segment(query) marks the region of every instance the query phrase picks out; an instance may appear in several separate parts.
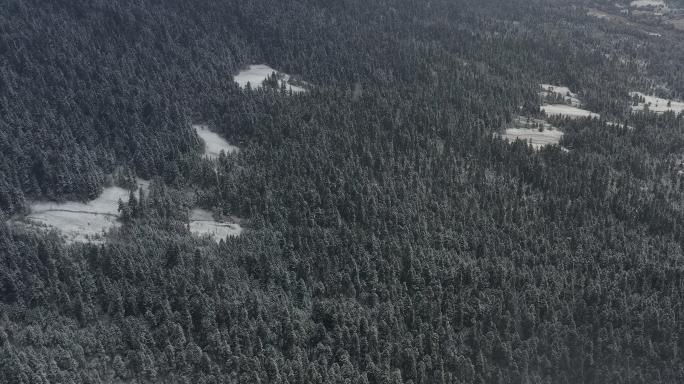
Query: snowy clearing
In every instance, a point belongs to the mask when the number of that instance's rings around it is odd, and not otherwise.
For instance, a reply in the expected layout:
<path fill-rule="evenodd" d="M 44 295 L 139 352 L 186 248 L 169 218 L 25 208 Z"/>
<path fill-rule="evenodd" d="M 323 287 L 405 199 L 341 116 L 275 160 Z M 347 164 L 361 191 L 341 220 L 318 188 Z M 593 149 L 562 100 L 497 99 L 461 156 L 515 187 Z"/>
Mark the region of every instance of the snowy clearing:
<path fill-rule="evenodd" d="M 645 103 L 640 103 L 636 106 L 632 105 L 631 107 L 633 111 L 639 111 L 644 110 L 645 105 L 648 105 L 648 109 L 653 112 L 662 113 L 671 110 L 677 114 L 684 110 L 684 102 L 678 101 L 669 101 L 671 106 L 668 106 L 668 100 L 651 96 L 649 96 L 639 92 L 629 92 L 630 96 L 637 95 L 645 99 Z"/>
<path fill-rule="evenodd" d="M 216 133 L 210 131 L 207 126 L 201 125 L 193 125 L 199 136 L 205 143 L 205 152 L 203 157 L 210 159 L 214 159 L 218 158 L 222 149 L 227 154 L 233 152 L 239 152 L 239 148 L 230 144 Z"/>
<path fill-rule="evenodd" d="M 65 238 L 67 243 L 80 242 L 86 243 L 89 242 L 100 244 L 105 242 L 105 236 L 111 228 L 121 226 L 117 221 L 118 216 L 113 216 L 108 214 L 61 210 L 61 207 L 55 207 L 55 210 L 38 211 L 28 216 L 30 226 L 36 228 L 43 227 L 46 229 L 56 229 L 62 232 Z"/>
<path fill-rule="evenodd" d="M 666 22 L 666 24 L 670 24 L 674 26 L 676 30 L 684 31 L 684 19 L 676 19 L 674 20 L 670 20 Z"/>
<path fill-rule="evenodd" d="M 36 202 L 31 205 L 32 212 L 26 219 L 24 223 L 16 222 L 16 224 L 23 224 L 31 228 L 56 229 L 62 232 L 67 243 L 81 242 L 104 243 L 106 239 L 106 234 L 111 228 L 122 226 L 119 220 L 118 203 L 119 199 L 127 203 L 130 191 L 117 187 L 105 188 L 98 198 L 87 203 L 69 202 L 59 204 L 48 202 Z M 208 235 L 218 242 L 228 236 L 237 236 L 241 234 L 243 229 L 239 224 L 218 222 L 214 220 L 210 212 L 199 209 L 195 209 L 189 212 L 189 226 L 192 233 L 201 236 Z M 138 179 L 137 184 L 145 193 L 149 193 L 149 181 Z"/>
<path fill-rule="evenodd" d="M 610 19 L 610 17 L 604 14 L 593 11 L 589 11 L 588 10 L 587 15 L 597 17 L 595 18 L 604 19 Z"/>
<path fill-rule="evenodd" d="M 549 144 L 557 144 L 562 136 L 563 133 L 543 120 L 530 118 L 526 118 L 518 116 L 510 123 L 510 128 L 506 129 L 503 134 L 495 134 L 495 136 L 499 136 L 503 139 L 509 139 L 509 141 L 513 141 L 517 138 L 524 140 L 529 140 L 535 149 L 539 149 L 541 146 Z M 539 132 L 539 127 L 543 128 L 543 132 Z"/>
<path fill-rule="evenodd" d="M 68 202 L 59 204 L 48 202 L 36 202 L 30 205 L 32 212 L 27 218 L 32 226 L 54 227 L 63 233 L 68 243 L 77 242 L 87 242 L 104 243 L 104 235 L 113 227 L 119 226 L 118 200 L 128 201 L 130 191 L 117 187 L 106 188 L 99 197 L 87 203 L 75 202 Z M 142 187 L 146 193 L 149 189 L 149 181 L 137 180 L 138 188 Z"/>
<path fill-rule="evenodd" d="M 240 87 L 244 89 L 247 83 L 249 82 L 252 89 L 254 89 L 262 86 L 262 83 L 266 77 L 270 76 L 275 72 L 279 80 L 285 83 L 289 90 L 296 93 L 306 91 L 306 89 L 290 84 L 290 75 L 279 72 L 267 65 L 262 64 L 258 65 L 250 65 L 247 69 L 240 72 L 234 76 L 234 81 L 238 83 Z"/>
<path fill-rule="evenodd" d="M 112 228 L 121 226 L 119 219 L 118 204 L 119 200 L 127 202 L 131 191 L 117 187 L 104 188 L 101 195 L 95 199 L 86 203 L 76 202 L 55 203 L 51 202 L 35 202 L 30 205 L 32 213 L 26 217 L 23 223 L 15 222 L 36 229 L 56 229 L 61 231 L 67 243 L 82 242 L 104 243 L 108 232 Z M 199 210 L 193 210 L 190 214 L 190 231 L 200 236 L 209 235 L 217 241 L 228 236 L 238 236 L 242 231 L 240 224 L 215 222 L 210 212 Z M 204 157 L 211 159 L 218 158 L 221 151 L 227 153 L 236 152 L 240 149 L 231 145 L 217 134 L 208 130 L 207 126 L 193 125 L 199 136 L 205 143 L 205 150 Z M 137 188 L 142 188 L 145 193 L 149 193 L 150 182 L 137 178 Z"/>
<path fill-rule="evenodd" d="M 524 140 L 530 140 L 534 148 L 538 148 L 544 145 L 551 144 L 557 144 L 563 135 L 562 131 L 554 130 L 545 130 L 541 132 L 537 129 L 516 128 L 506 129 L 504 134 L 500 135 L 502 139 L 508 139 L 513 142 L 517 138 Z"/>
<path fill-rule="evenodd" d="M 629 4 L 633 7 L 645 7 L 651 5 L 649 6 L 658 7 L 664 7 L 667 5 L 661 0 L 635 0 Z"/>
<path fill-rule="evenodd" d="M 540 107 L 540 109 L 545 111 L 548 116 L 556 115 L 567 116 L 572 118 L 585 117 L 600 117 L 600 115 L 592 112 L 575 107 L 567 105 L 557 104 L 552 105 L 545 105 Z"/>
<path fill-rule="evenodd" d="M 552 93 L 557 94 L 563 96 L 565 101 L 570 103 L 571 106 L 578 107 L 580 106 L 580 101 L 576 93 L 572 93 L 568 87 L 559 86 L 555 86 L 547 84 L 540 84 L 543 91 L 539 93 L 542 96 L 546 96 Z"/>
<path fill-rule="evenodd" d="M 203 236 L 207 235 L 213 238 L 217 242 L 229 236 L 238 236 L 242 233 L 243 229 L 239 224 L 235 223 L 216 222 L 209 211 L 199 209 L 193 209 L 190 213 L 190 231 L 199 236 Z"/>

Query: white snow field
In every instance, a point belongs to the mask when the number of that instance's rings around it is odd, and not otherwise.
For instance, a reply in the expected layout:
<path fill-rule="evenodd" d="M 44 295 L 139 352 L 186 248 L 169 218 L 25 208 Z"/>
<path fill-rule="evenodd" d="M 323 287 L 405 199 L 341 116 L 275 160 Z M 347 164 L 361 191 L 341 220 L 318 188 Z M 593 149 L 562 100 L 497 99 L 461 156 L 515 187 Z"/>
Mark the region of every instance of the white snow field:
<path fill-rule="evenodd" d="M 539 108 L 545 111 L 548 116 L 558 115 L 572 117 L 570 118 L 587 117 L 600 117 L 600 115 L 592 112 L 568 105 L 556 104 L 550 105 L 544 105 Z"/>
<path fill-rule="evenodd" d="M 227 154 L 234 152 L 239 152 L 239 148 L 228 143 L 227 141 L 217 134 L 209 130 L 207 126 L 201 125 L 193 125 L 196 131 L 205 144 L 205 152 L 203 157 L 210 159 L 214 159 L 218 158 L 220 153 L 223 150 Z"/>
<path fill-rule="evenodd" d="M 517 137 L 523 140 L 529 140 L 534 148 L 537 149 L 544 145 L 551 144 L 557 144 L 564 133 L 542 120 L 538 119 L 531 119 L 529 120 L 523 117 L 518 117 L 510 124 L 514 127 L 506 129 L 504 133 L 499 136 L 503 139 L 508 139 L 513 142 Z M 531 125 L 543 126 L 543 131 L 539 133 L 539 129 L 531 127 Z"/>
<path fill-rule="evenodd" d="M 670 24 L 674 26 L 676 30 L 684 31 L 684 19 L 671 19 L 666 22 L 666 24 Z"/>
<path fill-rule="evenodd" d="M 99 197 L 87 203 L 73 202 L 58 203 L 44 202 L 36 202 L 30 205 L 32 212 L 23 224 L 33 228 L 56 229 L 61 232 L 67 243 L 81 242 L 85 243 L 90 242 L 100 244 L 106 242 L 106 235 L 111 228 L 120 227 L 118 207 L 119 198 L 126 203 L 129 198 L 130 191 L 117 187 L 106 188 Z M 237 223 L 216 222 L 209 211 L 194 209 L 189 212 L 189 227 L 191 232 L 201 237 L 207 235 L 217 242 L 229 236 L 238 236 L 243 232 L 243 228 Z M 138 187 L 142 187 L 145 193 L 149 193 L 149 181 L 137 179 Z M 22 225 L 22 223 L 18 222 L 15 224 Z"/>
<path fill-rule="evenodd" d="M 680 113 L 684 108 L 684 102 L 678 101 L 670 101 L 670 107 L 667 106 L 669 100 L 665 99 L 659 98 L 653 96 L 649 96 L 639 92 L 629 92 L 630 96 L 637 95 L 645 98 L 645 103 L 640 103 L 636 106 L 632 105 L 632 110 L 637 111 L 644 110 L 645 105 L 650 104 L 648 107 L 650 111 L 661 113 L 671 110 L 676 114 Z"/>
<path fill-rule="evenodd" d="M 600 117 L 600 115 L 580 108 L 581 103 L 576 93 L 572 93 L 568 87 L 560 86 L 555 86 L 548 84 L 539 84 L 542 89 L 540 93 L 541 96 L 546 96 L 552 93 L 562 95 L 567 104 L 554 104 L 542 105 L 540 109 L 544 110 L 548 116 L 558 115 L 571 117 L 575 118 L 580 117 Z"/>
<path fill-rule="evenodd" d="M 41 227 L 47 229 L 53 228 L 61 231 L 67 243 L 82 242 L 104 243 L 106 234 L 112 227 L 120 227 L 118 207 L 119 199 L 127 203 L 131 191 L 117 187 L 104 188 L 101 195 L 88 203 L 76 202 L 55 203 L 51 202 L 35 202 L 30 205 L 32 213 L 26 217 L 26 225 L 35 228 Z M 218 242 L 221 238 L 240 235 L 243 229 L 239 224 L 215 222 L 210 212 L 196 209 L 191 211 L 189 221 L 190 231 L 200 236 L 209 235 Z M 210 131 L 206 126 L 193 125 L 199 136 L 205 143 L 205 152 L 203 156 L 210 159 L 217 159 L 222 149 L 225 153 L 238 152 L 239 148 L 231 145 L 217 134 Z M 142 187 L 143 191 L 148 195 L 150 182 L 141 179 L 137 179 L 138 188 Z"/>
<path fill-rule="evenodd" d="M 304 88 L 289 84 L 290 79 L 290 75 L 279 72 L 265 64 L 260 64 L 258 65 L 250 65 L 247 69 L 240 72 L 234 76 L 234 81 L 238 83 L 240 87 L 244 89 L 247 83 L 249 82 L 252 89 L 255 89 L 262 86 L 262 83 L 266 77 L 271 76 L 273 72 L 275 72 L 280 81 L 285 83 L 289 91 L 291 89 L 295 93 L 307 91 Z"/>
<path fill-rule="evenodd" d="M 193 209 L 190 213 L 189 221 L 190 231 L 199 236 L 203 236 L 207 235 L 217 242 L 229 236 L 238 236 L 242 233 L 243 229 L 239 224 L 235 223 L 216 222 L 209 211 L 199 209 Z"/>
<path fill-rule="evenodd" d="M 88 242 L 101 243 L 105 241 L 104 235 L 113 227 L 121 226 L 117 220 L 119 216 L 118 207 L 118 200 L 128 201 L 130 191 L 117 187 L 106 188 L 99 197 L 87 203 L 75 202 L 67 202 L 59 204 L 48 202 L 36 202 L 30 205 L 32 212 L 27 218 L 30 222 L 39 223 L 47 227 L 54 227 L 62 232 L 68 243 L 77 242 Z M 149 182 L 138 178 L 137 182 L 138 187 L 142 187 L 146 193 L 149 188 Z"/>
<path fill-rule="evenodd" d="M 650 5 L 654 7 L 664 7 L 667 5 L 661 0 L 635 0 L 629 4 L 633 7 L 645 7 Z"/>
<path fill-rule="evenodd" d="M 511 141 L 513 141 L 517 138 L 524 140 L 530 140 L 533 147 L 537 149 L 544 145 L 551 144 L 557 144 L 562 136 L 563 132 L 556 130 L 545 130 L 539 133 L 538 129 L 512 128 L 506 130 L 505 133 L 500 136 L 503 138 L 507 138 Z"/>
<path fill-rule="evenodd" d="M 570 101 L 570 105 L 576 107 L 580 107 L 580 101 L 578 98 L 576 93 L 572 93 L 568 87 L 559 86 L 555 86 L 547 84 L 541 84 L 542 92 L 540 93 L 543 97 L 551 93 L 562 95 L 566 101 Z"/>
<path fill-rule="evenodd" d="M 601 19 L 610 19 L 609 17 L 603 14 L 593 11 L 589 11 L 588 10 L 587 15 L 595 17 Z"/>

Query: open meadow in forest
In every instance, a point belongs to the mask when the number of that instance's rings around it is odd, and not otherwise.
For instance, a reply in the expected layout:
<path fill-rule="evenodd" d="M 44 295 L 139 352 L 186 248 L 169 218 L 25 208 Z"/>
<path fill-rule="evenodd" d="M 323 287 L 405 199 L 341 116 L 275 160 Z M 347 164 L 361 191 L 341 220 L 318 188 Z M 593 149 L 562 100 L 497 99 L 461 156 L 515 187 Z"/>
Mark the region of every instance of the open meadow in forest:
<path fill-rule="evenodd" d="M 234 76 L 234 81 L 238 83 L 241 88 L 245 88 L 248 82 L 253 90 L 254 89 L 262 87 L 263 82 L 275 72 L 278 82 L 286 84 L 286 90 L 290 90 L 295 93 L 306 92 L 305 88 L 295 85 L 290 84 L 291 76 L 287 74 L 279 72 L 267 65 L 263 64 L 259 64 L 255 65 L 249 65 L 247 69 L 242 70 L 238 74 Z"/>

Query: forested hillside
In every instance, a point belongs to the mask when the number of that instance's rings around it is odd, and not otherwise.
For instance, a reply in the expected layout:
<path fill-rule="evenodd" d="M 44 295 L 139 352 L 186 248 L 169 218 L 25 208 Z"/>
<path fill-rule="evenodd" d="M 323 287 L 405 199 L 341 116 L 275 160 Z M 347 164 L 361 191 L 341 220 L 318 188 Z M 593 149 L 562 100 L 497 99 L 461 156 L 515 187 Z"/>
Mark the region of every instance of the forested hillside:
<path fill-rule="evenodd" d="M 223 0 L 163 1 L 68 1 L 4 0 L 0 14 L 0 383 L 104 382 L 229 383 L 676 383 L 684 381 L 684 113 L 632 111 L 632 91 L 674 100 L 684 98 L 684 35 L 673 30 L 654 37 L 627 23 L 588 16 L 583 4 L 559 0 L 381 0 L 313 1 Z M 149 192 L 122 203 L 122 226 L 110 232 L 105 243 L 65 243 L 57 231 L 39 231 L 22 224 L 32 201 L 92 200 L 109 184 L 132 188 L 134 176 L 153 181 Z M 564 133 L 559 143 L 536 150 L 524 140 L 508 141 L 494 135 L 518 116 L 541 119 L 541 83 L 570 87 L 598 118 L 547 118 Z M 186 210 L 194 206 L 246 220 L 243 234 L 216 242 L 189 234 Z M 308 82 L 308 91 L 294 94 L 266 86 L 241 89 L 232 77 L 248 65 L 263 63 Z M 205 124 L 241 150 L 212 160 L 202 158 L 202 143 L 191 124 Z"/>

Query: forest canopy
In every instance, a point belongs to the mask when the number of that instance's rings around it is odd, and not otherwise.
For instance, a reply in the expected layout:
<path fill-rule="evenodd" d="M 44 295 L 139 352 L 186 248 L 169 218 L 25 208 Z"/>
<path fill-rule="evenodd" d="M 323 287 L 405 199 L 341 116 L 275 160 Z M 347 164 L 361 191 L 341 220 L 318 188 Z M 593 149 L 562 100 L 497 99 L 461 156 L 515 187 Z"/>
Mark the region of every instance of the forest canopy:
<path fill-rule="evenodd" d="M 680 102 L 684 96 L 682 32 L 663 28 L 657 37 L 636 23 L 588 15 L 585 3 L 556 0 L 311 1 L 307 0 L 67 1 L 6 0 L 0 10 L 0 383 L 92 382 L 311 383 L 469 383 L 684 382 L 684 252 L 684 113 L 633 110 L 632 91 Z M 132 190 L 121 206 L 120 227 L 111 231 L 103 242 L 67 243 L 57 231 L 26 226 L 33 201 L 91 201 L 112 185 Z M 216 241 L 189 233 L 187 211 L 194 207 L 244 221 L 244 233 Z M 241 88 L 232 77 L 251 64 L 265 64 L 307 83 L 307 92 L 292 93 L 275 86 Z M 527 141 L 502 139 L 498 134 L 517 118 L 542 119 L 564 133 L 558 144 L 535 149 Z M 542 112 L 541 84 L 569 87 L 596 117 L 546 117 Z M 241 150 L 207 159 L 193 124 L 203 124 Z M 136 191 L 135 178 L 152 181 L 149 194 Z"/>

